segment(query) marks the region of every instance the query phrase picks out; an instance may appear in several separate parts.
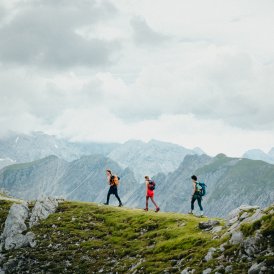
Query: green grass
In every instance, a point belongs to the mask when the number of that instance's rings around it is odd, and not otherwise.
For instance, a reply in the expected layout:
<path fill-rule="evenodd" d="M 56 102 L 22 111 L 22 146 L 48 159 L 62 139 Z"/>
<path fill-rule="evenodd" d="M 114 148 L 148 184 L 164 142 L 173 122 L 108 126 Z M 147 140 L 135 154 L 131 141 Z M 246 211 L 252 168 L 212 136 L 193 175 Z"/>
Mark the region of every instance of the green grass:
<path fill-rule="evenodd" d="M 59 205 L 57 212 L 31 229 L 36 235 L 37 244 L 36 248 L 25 248 L 6 252 L 7 257 L 21 258 L 20 273 L 25 273 L 29 271 L 33 273 L 129 273 L 163 273 L 167 271 L 171 273 L 179 273 L 188 266 L 200 273 L 208 267 L 215 268 L 220 262 L 214 259 L 208 262 L 203 260 L 210 247 L 219 247 L 226 239 L 213 239 L 213 235 L 209 232 L 201 231 L 198 227 L 198 223 L 206 218 L 201 219 L 194 216 L 174 213 L 165 213 L 145 212 L 141 210 L 98 205 L 93 203 L 73 202 L 64 202 Z M 231 257 L 240 247 L 227 245 L 224 254 Z M 241 273 L 248 267 L 241 263 L 234 263 L 234 273 Z M 5 210 L 1 211 L 1 218 L 6 216 L 10 203 L 5 202 Z M 272 233 L 268 225 L 268 218 L 262 225 L 267 233 Z M 213 258 L 220 256 L 218 251 Z M 221 262 L 226 267 L 226 261 Z"/>
<path fill-rule="evenodd" d="M 51 215 L 38 226 L 31 228 L 37 236 L 37 247 L 33 249 L 29 248 L 22 249 L 12 252 L 23 255 L 30 260 L 34 257 L 39 263 L 39 269 L 56 273 L 67 271 L 69 273 L 89 273 L 103 271 L 103 273 L 114 271 L 121 273 L 133 273 L 135 269 L 140 272 L 151 273 L 161 273 L 165 268 L 172 272 L 177 272 L 188 265 L 199 269 L 199 265 L 209 248 L 219 244 L 217 240 L 212 240 L 212 234 L 202 231 L 197 227 L 201 219 L 197 217 L 172 213 L 163 213 L 145 212 L 138 210 L 101 206 L 92 203 L 66 202 L 59 205 L 57 212 Z M 38 271 L 37 266 L 33 265 L 31 271 Z"/>
<path fill-rule="evenodd" d="M 4 200 L 0 200 L 0 235 L 3 232 L 4 224 L 9 211 L 10 207 L 13 203 L 14 202 Z"/>

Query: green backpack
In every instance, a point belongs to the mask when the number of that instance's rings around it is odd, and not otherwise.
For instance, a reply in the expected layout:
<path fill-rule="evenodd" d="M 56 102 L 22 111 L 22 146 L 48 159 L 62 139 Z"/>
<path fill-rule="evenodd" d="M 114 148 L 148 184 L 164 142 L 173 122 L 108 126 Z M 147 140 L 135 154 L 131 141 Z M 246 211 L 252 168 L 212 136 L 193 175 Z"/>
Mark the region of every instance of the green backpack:
<path fill-rule="evenodd" d="M 207 185 L 205 183 L 201 182 L 196 182 L 196 187 L 197 193 L 198 191 L 201 196 L 205 196 L 206 194 L 206 189 Z"/>

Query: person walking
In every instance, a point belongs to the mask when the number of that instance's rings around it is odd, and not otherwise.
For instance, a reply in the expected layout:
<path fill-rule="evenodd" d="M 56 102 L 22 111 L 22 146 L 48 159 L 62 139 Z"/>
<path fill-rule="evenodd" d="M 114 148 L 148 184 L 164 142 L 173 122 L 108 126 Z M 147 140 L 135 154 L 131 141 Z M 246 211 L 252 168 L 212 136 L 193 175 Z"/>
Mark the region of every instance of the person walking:
<path fill-rule="evenodd" d="M 192 179 L 193 187 L 193 191 L 191 199 L 191 212 L 190 210 L 189 214 L 193 214 L 194 206 L 195 201 L 197 200 L 199 208 L 200 208 L 200 217 L 203 217 L 204 214 L 203 211 L 202 203 L 203 189 L 198 180 L 197 176 L 194 175 L 190 178 Z"/>
<path fill-rule="evenodd" d="M 152 202 L 155 206 L 156 207 L 155 212 L 161 211 L 159 207 L 154 200 L 154 193 L 155 185 L 156 185 L 154 181 L 152 180 L 150 180 L 149 176 L 145 176 L 146 190 L 146 207 L 143 209 L 146 211 L 148 211 L 148 202 L 150 198 Z"/>
<path fill-rule="evenodd" d="M 120 198 L 118 194 L 118 186 L 120 178 L 116 175 L 112 175 L 112 174 L 111 170 L 106 170 L 107 181 L 110 186 L 107 196 L 107 202 L 103 204 L 108 205 L 109 203 L 110 196 L 111 194 L 115 195 L 115 196 L 119 202 L 119 207 L 122 207 L 123 205 Z"/>

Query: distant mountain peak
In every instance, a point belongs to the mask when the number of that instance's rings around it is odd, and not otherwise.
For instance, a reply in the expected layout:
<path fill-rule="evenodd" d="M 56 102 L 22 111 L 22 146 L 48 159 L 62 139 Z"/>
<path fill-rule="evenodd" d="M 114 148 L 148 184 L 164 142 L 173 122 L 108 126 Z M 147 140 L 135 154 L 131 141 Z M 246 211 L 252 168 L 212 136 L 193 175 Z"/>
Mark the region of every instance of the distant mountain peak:
<path fill-rule="evenodd" d="M 227 155 L 223 153 L 220 153 L 216 155 L 215 158 L 227 158 Z"/>
<path fill-rule="evenodd" d="M 193 150 L 198 154 L 200 155 L 205 154 L 207 154 L 199 147 L 195 147 Z"/>

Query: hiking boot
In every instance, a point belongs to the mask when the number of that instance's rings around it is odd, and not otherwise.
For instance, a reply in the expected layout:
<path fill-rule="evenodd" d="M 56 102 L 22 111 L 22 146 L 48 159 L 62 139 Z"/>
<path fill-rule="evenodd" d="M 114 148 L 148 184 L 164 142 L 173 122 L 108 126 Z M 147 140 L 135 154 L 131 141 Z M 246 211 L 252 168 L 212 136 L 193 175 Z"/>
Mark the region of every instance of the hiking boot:
<path fill-rule="evenodd" d="M 108 203 L 104 203 L 104 205 L 110 205 Z"/>
<path fill-rule="evenodd" d="M 148 211 L 148 208 L 144 208 L 144 211 Z"/>
<path fill-rule="evenodd" d="M 200 217 L 204 217 L 204 215 L 203 211 L 201 211 L 200 216 Z"/>
<path fill-rule="evenodd" d="M 121 203 L 117 206 L 119 207 L 123 207 L 123 204 Z"/>
<path fill-rule="evenodd" d="M 158 206 L 155 211 L 155 212 L 159 212 L 160 210 L 160 208 Z"/>
<path fill-rule="evenodd" d="M 191 211 L 189 212 L 188 213 L 188 214 L 193 215 L 193 212 Z"/>

